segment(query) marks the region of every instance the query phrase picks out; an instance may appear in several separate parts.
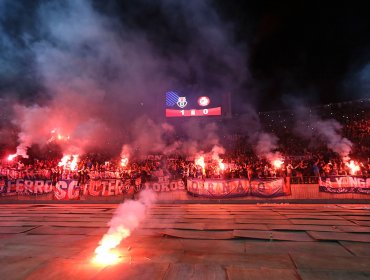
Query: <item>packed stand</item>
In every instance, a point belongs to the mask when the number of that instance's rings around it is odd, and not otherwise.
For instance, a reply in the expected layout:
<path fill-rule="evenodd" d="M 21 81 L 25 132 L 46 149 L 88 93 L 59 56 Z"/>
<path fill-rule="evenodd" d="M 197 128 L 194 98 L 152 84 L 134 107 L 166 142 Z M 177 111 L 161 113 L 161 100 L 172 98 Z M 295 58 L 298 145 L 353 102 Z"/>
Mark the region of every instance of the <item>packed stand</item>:
<path fill-rule="evenodd" d="M 48 159 L 38 160 L 34 156 L 29 159 L 18 158 L 13 161 L 8 161 L 4 158 L 0 163 L 0 175 L 2 179 L 14 180 L 19 178 L 26 179 L 38 179 L 51 180 L 55 183 L 61 179 L 76 179 L 80 185 L 91 179 L 110 179 L 154 181 L 161 177 L 167 176 L 172 179 L 201 178 L 223 178 L 227 179 L 238 178 L 245 178 L 249 179 L 260 178 L 291 177 L 293 183 L 316 183 L 319 176 L 342 175 L 348 175 L 352 172 L 342 159 L 327 149 L 325 145 L 319 141 L 308 141 L 296 136 L 293 130 L 293 125 L 295 117 L 293 111 L 275 111 L 260 113 L 260 118 L 266 131 L 275 134 L 279 139 L 279 151 L 283 156 L 284 163 L 278 168 L 263 159 L 257 158 L 254 154 L 252 145 L 248 141 L 248 136 L 236 133 L 230 133 L 222 138 L 222 144 L 226 151 L 221 157 L 224 167 L 220 168 L 217 162 L 206 158 L 205 167 L 195 164 L 195 158 L 180 156 L 172 156 L 153 155 L 143 159 L 132 158 L 126 166 L 122 166 L 119 159 L 109 161 L 109 157 L 99 154 L 88 154 L 80 158 L 75 170 L 58 165 L 60 158 L 54 156 Z M 340 122 L 343 127 L 343 135 L 351 140 L 354 144 L 350 157 L 356 160 L 359 164 L 359 170 L 353 175 L 362 176 L 370 176 L 370 100 L 363 100 L 349 103 L 332 104 L 313 108 L 314 114 L 319 114 L 323 118 L 333 118 Z"/>

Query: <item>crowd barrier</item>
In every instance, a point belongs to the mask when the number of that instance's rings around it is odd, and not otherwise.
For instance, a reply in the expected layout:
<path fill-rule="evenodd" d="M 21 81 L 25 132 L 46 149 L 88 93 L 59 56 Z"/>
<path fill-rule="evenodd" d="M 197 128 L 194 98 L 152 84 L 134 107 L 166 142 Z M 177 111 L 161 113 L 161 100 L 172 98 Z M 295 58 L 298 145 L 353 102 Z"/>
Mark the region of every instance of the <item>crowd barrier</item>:
<path fill-rule="evenodd" d="M 255 196 L 268 198 L 280 196 L 290 195 L 290 181 L 285 178 L 255 179 L 252 180 L 236 178 L 227 180 L 221 179 L 201 179 L 187 178 L 187 191 L 193 196 L 210 198 L 225 199 L 239 197 Z"/>
<path fill-rule="evenodd" d="M 118 202 L 135 196 L 143 189 L 151 189 L 157 194 L 158 200 L 174 201 L 179 200 L 209 200 L 226 199 L 249 200 L 253 201 L 264 200 L 320 200 L 343 199 L 347 200 L 370 199 L 370 178 L 365 178 L 353 176 L 332 176 L 327 178 L 321 178 L 318 184 L 287 184 L 288 180 L 276 178 L 272 180 L 254 180 L 250 182 L 245 179 L 219 180 L 205 179 L 190 179 L 186 182 L 180 179 L 172 180 L 167 177 L 162 177 L 157 181 L 134 185 L 131 180 L 124 181 L 117 179 L 110 179 L 90 180 L 85 184 L 79 186 L 76 180 L 59 180 L 55 185 L 49 180 L 1 180 L 0 185 L 0 201 L 17 200 L 27 200 L 31 201 L 46 200 L 77 200 Z"/>

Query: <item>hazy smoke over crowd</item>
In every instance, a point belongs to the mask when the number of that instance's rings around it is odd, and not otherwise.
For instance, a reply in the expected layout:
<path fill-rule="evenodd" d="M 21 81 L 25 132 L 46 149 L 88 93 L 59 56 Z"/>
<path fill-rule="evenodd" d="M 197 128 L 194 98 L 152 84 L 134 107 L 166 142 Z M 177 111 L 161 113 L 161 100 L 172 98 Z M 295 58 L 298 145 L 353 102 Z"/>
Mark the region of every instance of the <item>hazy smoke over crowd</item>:
<path fill-rule="evenodd" d="M 274 135 L 269 133 L 263 132 L 259 132 L 257 138 L 257 142 L 255 147 L 255 151 L 258 156 L 266 159 L 271 162 L 271 161 L 282 158 L 281 154 L 275 150 L 278 148 L 278 138 Z"/>
<path fill-rule="evenodd" d="M 281 159 L 282 155 L 277 151 L 278 145 L 278 138 L 274 135 L 265 131 L 262 126 L 260 119 L 256 111 L 253 107 L 249 106 L 245 106 L 244 110 L 245 114 L 241 116 L 240 121 L 238 125 L 243 133 L 248 136 L 248 140 L 254 149 L 255 154 L 260 158 L 266 159 L 271 162 L 277 159 Z"/>
<path fill-rule="evenodd" d="M 295 101 L 294 104 L 294 108 L 296 117 L 295 130 L 299 135 L 306 139 L 316 142 L 321 141 L 326 144 L 327 148 L 341 156 L 343 159 L 347 160 L 352 148 L 352 142 L 346 138 L 342 136 L 342 125 L 337 121 L 333 119 L 323 119 L 319 117 L 316 113 L 311 111 L 305 107 L 299 102 Z"/>
<path fill-rule="evenodd" d="M 162 104 L 166 90 L 185 86 L 189 83 L 196 84 L 200 91 L 211 91 L 219 94 L 236 89 L 247 76 L 244 53 L 233 42 L 232 33 L 227 24 L 223 23 L 208 0 L 172 1 L 163 0 L 156 3 L 149 1 L 142 1 L 147 5 L 156 6 L 171 28 L 176 29 L 180 28 L 188 31 L 186 44 L 172 47 L 171 42 L 157 43 L 146 31 L 139 28 L 130 28 L 120 21 L 98 11 L 91 1 L 86 0 L 74 1 L 39 1 L 28 15 L 32 28 L 21 30 L 20 43 L 16 44 L 8 33 L 1 26 L 1 48 L 4 54 L 28 55 L 33 62 L 30 66 L 34 72 L 32 77 L 37 85 L 37 93 L 33 93 L 34 98 L 25 102 L 23 98 L 10 99 L 9 95 L 2 93 L 4 99 L 11 100 L 10 104 L 13 109 L 12 124 L 19 128 L 17 154 L 25 156 L 27 148 L 33 144 L 45 145 L 52 138 L 54 131 L 58 131 L 59 144 L 65 153 L 80 153 L 104 147 L 104 149 L 118 154 L 123 144 L 129 144 L 133 151 L 138 153 L 157 152 L 171 153 L 179 149 L 188 153 L 201 148 L 199 142 L 211 140 L 210 147 L 218 143 L 215 125 L 186 124 L 184 129 L 188 139 L 185 144 L 177 141 L 174 127 L 166 123 L 163 118 L 164 110 Z M 3 1 L 2 9 L 14 14 L 20 6 L 14 5 L 14 1 Z M 9 59 L 6 67 L 15 68 L 19 65 L 12 65 Z"/>

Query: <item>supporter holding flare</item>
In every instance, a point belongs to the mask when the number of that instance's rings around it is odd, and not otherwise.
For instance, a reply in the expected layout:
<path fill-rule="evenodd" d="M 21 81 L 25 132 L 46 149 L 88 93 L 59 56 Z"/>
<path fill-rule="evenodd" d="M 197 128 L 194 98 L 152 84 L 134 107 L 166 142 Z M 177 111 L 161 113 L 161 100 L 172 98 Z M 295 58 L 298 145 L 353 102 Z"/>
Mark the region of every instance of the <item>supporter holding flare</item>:
<path fill-rule="evenodd" d="M 127 145 L 123 145 L 122 150 L 120 156 L 121 157 L 120 164 L 122 168 L 123 166 L 123 168 L 127 167 L 128 163 L 129 163 L 130 151 L 130 147 Z"/>
<path fill-rule="evenodd" d="M 195 160 L 194 162 L 196 166 L 197 166 L 201 167 L 202 171 L 202 174 L 205 175 L 205 168 L 206 164 L 205 166 L 204 156 L 202 156 L 198 155 Z"/>
<path fill-rule="evenodd" d="M 62 167 L 74 171 L 77 169 L 78 165 L 79 155 L 75 154 L 76 155 L 71 155 L 67 154 L 66 156 L 65 154 L 58 164 L 59 167 Z"/>
<path fill-rule="evenodd" d="M 276 159 L 272 161 L 272 164 L 275 168 L 280 169 L 284 163 L 285 162 L 281 159 Z"/>

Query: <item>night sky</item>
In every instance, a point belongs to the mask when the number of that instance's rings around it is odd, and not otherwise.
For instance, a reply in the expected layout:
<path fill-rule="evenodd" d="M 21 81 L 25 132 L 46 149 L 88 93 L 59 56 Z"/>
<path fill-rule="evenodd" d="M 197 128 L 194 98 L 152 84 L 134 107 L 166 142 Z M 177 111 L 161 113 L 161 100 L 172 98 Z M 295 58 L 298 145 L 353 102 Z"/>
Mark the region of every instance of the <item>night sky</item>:
<path fill-rule="evenodd" d="M 231 90 L 236 104 L 240 101 L 254 103 L 259 110 L 278 110 L 287 106 L 287 102 L 292 96 L 302 98 L 309 104 L 320 104 L 368 98 L 370 86 L 370 19 L 369 10 L 355 2 L 331 3 L 320 1 L 285 0 L 281 1 L 228 1 L 218 0 L 209 2 L 227 31 L 233 46 L 240 51 L 244 70 L 240 72 L 242 76 Z M 11 95 L 32 102 L 48 95 L 43 89 L 42 83 L 33 67 L 35 62 L 32 52 L 27 45 L 42 39 L 43 35 L 36 17 L 37 9 L 45 1 L 4 1 L 8 3 L 0 5 L 0 32 L 11 38 L 18 51 L 13 53 L 6 45 L 4 40 L 0 40 L 0 96 Z M 192 21 L 191 14 L 173 12 L 174 18 L 168 16 L 171 12 L 165 12 L 159 2 L 172 2 L 143 0 L 133 1 L 101 1 L 95 0 L 93 4 L 94 9 L 113 20 L 112 28 L 116 28 L 119 35 L 121 25 L 130 30 L 144 34 L 155 47 L 158 56 L 169 59 L 174 55 L 185 58 L 193 39 L 196 26 L 185 23 Z M 207 59 L 201 62 L 204 72 L 227 76 L 228 68 L 217 60 Z M 190 71 L 185 75 L 181 76 L 185 83 L 198 84 L 198 76 Z M 203 78 L 211 85 L 217 85 L 217 78 L 213 77 Z M 209 14 L 203 19 L 207 21 Z M 235 81 L 233 76 L 229 81 Z"/>

